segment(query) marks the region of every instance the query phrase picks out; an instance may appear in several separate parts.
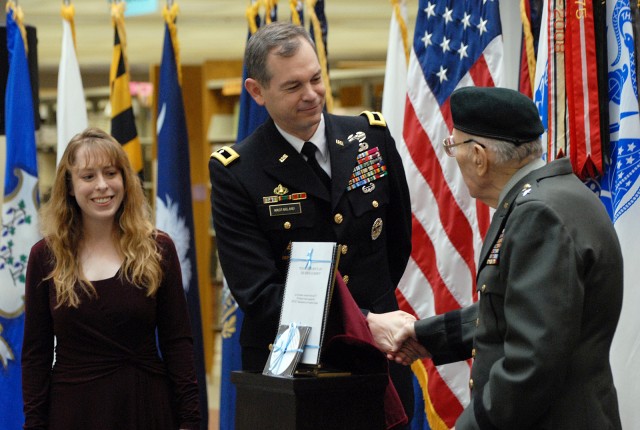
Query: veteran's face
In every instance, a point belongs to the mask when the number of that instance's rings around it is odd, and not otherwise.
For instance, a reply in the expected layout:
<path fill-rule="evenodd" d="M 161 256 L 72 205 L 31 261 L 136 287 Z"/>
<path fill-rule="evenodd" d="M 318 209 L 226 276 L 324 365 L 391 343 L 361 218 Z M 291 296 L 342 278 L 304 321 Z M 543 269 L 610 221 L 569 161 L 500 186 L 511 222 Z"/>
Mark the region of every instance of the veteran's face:
<path fill-rule="evenodd" d="M 316 54 L 313 48 L 308 42 L 303 40 L 296 54 L 291 57 L 285 57 L 269 54 L 267 61 L 267 67 L 272 77 L 268 86 L 263 86 L 256 82 L 252 95 L 258 104 L 265 106 L 273 120 L 282 128 L 289 133 L 301 139 L 306 140 L 310 139 L 314 133 L 320 121 L 325 101 L 325 88 L 322 78 L 320 65 Z"/>
<path fill-rule="evenodd" d="M 487 185 L 486 165 L 487 161 L 485 148 L 474 142 L 470 142 L 456 147 L 455 158 L 467 187 L 471 196 L 482 201 L 485 201 L 488 183 Z M 462 142 L 474 138 L 474 136 L 468 134 L 460 131 L 454 128 L 452 135 L 455 142 Z"/>

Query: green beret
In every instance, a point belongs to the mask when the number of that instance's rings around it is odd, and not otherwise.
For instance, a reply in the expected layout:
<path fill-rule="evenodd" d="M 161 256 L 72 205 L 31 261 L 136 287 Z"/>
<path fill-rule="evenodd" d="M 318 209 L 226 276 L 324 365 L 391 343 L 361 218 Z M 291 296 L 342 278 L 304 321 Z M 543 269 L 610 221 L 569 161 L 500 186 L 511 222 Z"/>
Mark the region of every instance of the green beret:
<path fill-rule="evenodd" d="M 478 87 L 473 86 L 460 88 L 454 91 L 450 98 L 450 105 L 454 128 L 468 134 L 512 142 L 515 146 L 537 139 L 544 131 L 537 108 L 532 100 L 523 94 L 507 88 L 491 87 Z"/>

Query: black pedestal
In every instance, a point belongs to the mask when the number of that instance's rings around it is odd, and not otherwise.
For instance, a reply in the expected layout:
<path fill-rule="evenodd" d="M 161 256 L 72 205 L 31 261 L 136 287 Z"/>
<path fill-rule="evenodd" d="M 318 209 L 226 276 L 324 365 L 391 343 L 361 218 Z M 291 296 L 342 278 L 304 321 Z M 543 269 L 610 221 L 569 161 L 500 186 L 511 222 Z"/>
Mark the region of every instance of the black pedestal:
<path fill-rule="evenodd" d="M 237 390 L 235 424 L 236 430 L 375 430 L 384 428 L 384 395 L 388 379 L 388 375 L 382 374 L 324 377 L 283 378 L 267 376 L 258 373 L 234 371 L 230 377 Z"/>

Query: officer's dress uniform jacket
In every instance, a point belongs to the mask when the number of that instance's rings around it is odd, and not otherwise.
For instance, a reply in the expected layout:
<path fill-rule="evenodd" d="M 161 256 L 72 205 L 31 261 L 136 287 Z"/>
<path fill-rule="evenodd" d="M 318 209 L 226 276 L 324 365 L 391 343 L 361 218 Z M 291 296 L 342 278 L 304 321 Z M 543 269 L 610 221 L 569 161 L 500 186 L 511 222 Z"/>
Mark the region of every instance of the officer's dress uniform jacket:
<path fill-rule="evenodd" d="M 622 256 L 616 233 L 602 204 L 592 192 L 574 176 L 568 159 L 560 159 L 530 173 L 512 187 L 495 212 L 481 251 L 477 280 L 478 302 L 464 309 L 421 321 L 416 324 L 417 339 L 432 352 L 434 363 L 441 364 L 475 357 L 469 382 L 472 400 L 456 422 L 456 430 L 481 429 L 590 430 L 621 429 L 618 405 L 609 362 L 609 350 L 621 309 L 623 282 Z"/>
<path fill-rule="evenodd" d="M 268 357 L 268 345 L 274 341 L 277 332 L 291 241 L 326 241 L 341 244 L 339 270 L 360 309 L 379 313 L 398 310 L 395 289 L 403 273 L 411 251 L 411 214 L 409 193 L 402 163 L 394 142 L 381 116 L 338 116 L 324 113 L 325 131 L 331 166 L 331 191 L 326 188 L 304 159 L 285 139 L 270 118 L 241 143 L 213 154 L 209 164 L 212 188 L 211 199 L 218 252 L 222 270 L 234 297 L 245 314 L 240 339 L 241 346 L 255 351 L 260 362 L 265 363 Z M 349 182 L 355 170 L 359 172 L 359 160 L 378 153 L 380 158 L 373 170 L 380 170 L 377 174 L 349 190 Z M 410 373 L 404 372 L 410 388 Z"/>

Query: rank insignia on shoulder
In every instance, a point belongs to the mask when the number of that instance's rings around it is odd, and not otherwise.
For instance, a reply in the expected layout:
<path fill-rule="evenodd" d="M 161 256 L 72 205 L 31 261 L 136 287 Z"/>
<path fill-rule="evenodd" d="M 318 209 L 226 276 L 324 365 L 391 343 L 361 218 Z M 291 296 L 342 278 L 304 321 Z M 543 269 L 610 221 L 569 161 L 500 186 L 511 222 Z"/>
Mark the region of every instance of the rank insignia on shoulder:
<path fill-rule="evenodd" d="M 363 111 L 360 115 L 364 115 L 367 116 L 370 125 L 375 126 L 387 127 L 386 126 L 386 122 L 380 112 Z"/>
<path fill-rule="evenodd" d="M 227 166 L 234 161 L 240 157 L 238 153 L 235 150 L 228 146 L 223 146 L 223 147 L 215 151 L 211 154 L 210 158 L 214 158 L 221 162 L 225 166 Z"/>

